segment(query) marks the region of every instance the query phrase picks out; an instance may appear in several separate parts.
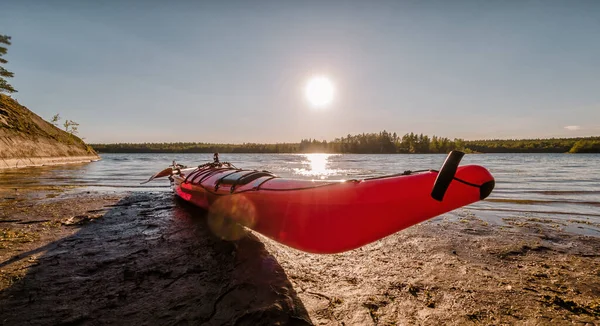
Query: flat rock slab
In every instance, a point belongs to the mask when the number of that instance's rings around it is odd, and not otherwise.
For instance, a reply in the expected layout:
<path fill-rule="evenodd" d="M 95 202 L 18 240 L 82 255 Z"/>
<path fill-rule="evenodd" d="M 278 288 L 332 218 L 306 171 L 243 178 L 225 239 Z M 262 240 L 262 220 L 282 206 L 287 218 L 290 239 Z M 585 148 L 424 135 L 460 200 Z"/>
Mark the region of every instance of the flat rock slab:
<path fill-rule="evenodd" d="M 426 324 L 439 325 L 490 324 L 600 324 L 600 238 L 565 232 L 569 225 L 517 215 L 507 225 L 494 225 L 478 218 L 467 209 L 415 226 L 353 251 L 334 255 L 314 255 L 291 249 L 253 232 L 238 241 L 224 241 L 210 232 L 205 212 L 178 200 L 170 193 L 135 193 L 125 196 L 85 193 L 44 196 L 40 190 L 25 195 L 10 189 L 0 197 L 0 325 L 92 325 L 113 324 L 142 325 L 184 325 L 188 324 L 231 325 L 281 324 L 358 325 Z"/>
<path fill-rule="evenodd" d="M 254 236 L 250 235 L 237 242 L 224 242 L 210 233 L 203 216 L 204 212 L 175 201 L 172 194 L 139 194 L 128 196 L 110 207 L 102 217 L 86 223 L 75 233 L 33 250 L 16 255 L 0 264 L 0 269 L 23 260 L 34 261 L 25 275 L 0 293 L 0 323 L 6 325 L 42 325 L 119 324 L 141 325 L 150 324 L 176 325 L 199 324 L 217 325 L 228 324 L 253 325 L 258 323 L 277 324 L 311 324 L 308 314 L 278 262 L 266 251 L 263 244 Z M 42 253 L 33 259 L 32 255 Z"/>

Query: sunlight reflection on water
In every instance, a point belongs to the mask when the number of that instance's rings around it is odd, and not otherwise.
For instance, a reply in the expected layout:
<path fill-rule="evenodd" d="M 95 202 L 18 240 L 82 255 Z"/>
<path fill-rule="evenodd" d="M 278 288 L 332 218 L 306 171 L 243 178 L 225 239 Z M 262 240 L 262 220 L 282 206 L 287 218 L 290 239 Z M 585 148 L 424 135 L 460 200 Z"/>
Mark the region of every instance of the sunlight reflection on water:
<path fill-rule="evenodd" d="M 327 176 L 336 175 L 339 171 L 335 169 L 329 169 L 329 158 L 336 154 L 313 153 L 311 154 L 300 154 L 305 158 L 301 163 L 305 166 L 301 168 L 295 168 L 294 171 L 297 174 L 304 176 L 309 176 L 316 177 L 324 180 Z"/>

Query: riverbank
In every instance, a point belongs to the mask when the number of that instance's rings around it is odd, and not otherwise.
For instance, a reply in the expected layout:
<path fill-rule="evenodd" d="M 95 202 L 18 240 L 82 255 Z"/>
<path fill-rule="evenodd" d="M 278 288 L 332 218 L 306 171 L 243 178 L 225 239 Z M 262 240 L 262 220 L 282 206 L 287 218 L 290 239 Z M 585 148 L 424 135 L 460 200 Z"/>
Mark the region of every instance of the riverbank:
<path fill-rule="evenodd" d="M 61 157 L 36 157 L 22 158 L 4 159 L 0 159 L 0 169 L 8 169 L 28 167 L 48 166 L 69 164 L 82 163 L 87 163 L 95 161 L 100 160 L 100 157 L 96 155 L 89 156 L 83 156 Z"/>
<path fill-rule="evenodd" d="M 168 324 L 184 323 L 231 324 L 281 323 L 290 324 L 480 324 L 527 323 L 536 324 L 597 323 L 600 319 L 600 238 L 573 234 L 542 220 L 519 224 L 500 226 L 485 222 L 468 210 L 460 210 L 458 219 L 439 219 L 421 224 L 354 251 L 335 255 L 312 255 L 293 250 L 254 233 L 237 242 L 224 242 L 209 232 L 203 212 L 176 200 L 167 192 L 114 193 L 66 192 L 61 189 L 26 191 L 8 189 L 0 194 L 0 319 L 5 324 L 115 323 L 125 320 L 130 324 L 153 322 Z"/>

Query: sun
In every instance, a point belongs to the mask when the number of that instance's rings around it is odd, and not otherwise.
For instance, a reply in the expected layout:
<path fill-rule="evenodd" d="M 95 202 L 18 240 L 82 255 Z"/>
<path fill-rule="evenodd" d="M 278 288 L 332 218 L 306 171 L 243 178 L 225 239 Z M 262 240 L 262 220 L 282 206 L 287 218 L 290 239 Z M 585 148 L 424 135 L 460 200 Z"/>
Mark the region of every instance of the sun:
<path fill-rule="evenodd" d="M 307 99 L 312 106 L 319 108 L 325 107 L 333 101 L 334 93 L 334 85 L 328 77 L 324 76 L 317 76 L 311 78 L 308 82 L 305 89 L 305 94 Z"/>

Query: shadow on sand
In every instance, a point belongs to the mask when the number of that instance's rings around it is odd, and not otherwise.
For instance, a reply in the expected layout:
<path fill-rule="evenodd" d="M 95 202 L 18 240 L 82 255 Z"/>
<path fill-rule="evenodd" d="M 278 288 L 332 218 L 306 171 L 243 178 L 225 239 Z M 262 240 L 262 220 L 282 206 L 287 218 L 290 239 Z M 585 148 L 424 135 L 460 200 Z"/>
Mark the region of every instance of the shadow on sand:
<path fill-rule="evenodd" d="M 198 324 L 238 324 L 242 325 L 271 324 L 311 324 L 307 311 L 295 292 L 282 267 L 255 236 L 250 235 L 236 242 L 225 242 L 214 236 L 206 225 L 205 212 L 173 199 L 172 194 L 133 194 L 117 203 L 101 218 L 86 224 L 75 234 L 0 263 L 1 268 L 36 253 L 43 253 L 25 277 L 0 293 L 0 324 L 9 325 L 40 324 L 67 325 L 92 324 L 164 324 L 175 325 Z"/>

